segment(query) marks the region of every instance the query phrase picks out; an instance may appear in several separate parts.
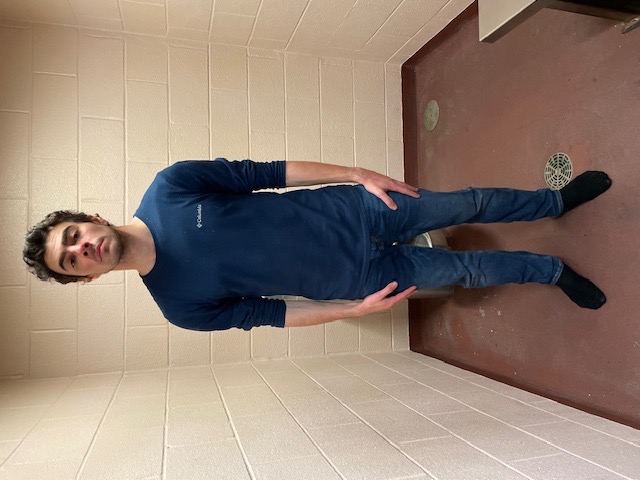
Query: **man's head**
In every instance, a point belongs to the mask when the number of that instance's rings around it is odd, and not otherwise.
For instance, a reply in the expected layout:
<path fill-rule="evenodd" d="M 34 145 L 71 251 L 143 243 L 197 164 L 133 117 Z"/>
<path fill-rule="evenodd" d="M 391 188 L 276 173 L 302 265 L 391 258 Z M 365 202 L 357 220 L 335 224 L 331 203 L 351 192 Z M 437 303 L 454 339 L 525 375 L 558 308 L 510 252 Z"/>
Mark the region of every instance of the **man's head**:
<path fill-rule="evenodd" d="M 63 284 L 80 281 L 90 281 L 115 268 L 122 258 L 124 251 L 124 241 L 122 235 L 104 219 L 79 212 L 57 211 L 50 214 L 27 233 L 23 253 L 23 258 L 32 273 L 42 280 L 54 280 Z"/>

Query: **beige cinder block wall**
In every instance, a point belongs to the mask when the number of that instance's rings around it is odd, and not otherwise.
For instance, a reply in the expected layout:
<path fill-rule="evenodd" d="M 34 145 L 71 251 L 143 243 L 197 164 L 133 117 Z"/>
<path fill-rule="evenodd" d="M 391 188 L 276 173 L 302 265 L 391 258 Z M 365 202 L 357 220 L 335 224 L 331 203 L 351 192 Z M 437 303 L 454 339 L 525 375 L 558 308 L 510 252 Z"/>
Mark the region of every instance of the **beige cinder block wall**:
<path fill-rule="evenodd" d="M 99 372 L 161 368 L 171 365 L 195 365 L 239 362 L 258 357 L 307 356 L 343 352 L 408 349 L 407 305 L 367 318 L 298 329 L 262 328 L 209 333 L 191 332 L 167 324 L 136 273 L 113 272 L 88 285 L 64 286 L 44 284 L 27 275 L 21 259 L 22 239 L 26 229 L 54 209 L 76 209 L 99 214 L 116 225 L 129 222 L 148 184 L 159 170 L 179 160 L 222 157 L 263 161 L 277 159 L 302 160 L 362 166 L 403 179 L 400 65 L 471 2 L 431 1 L 420 25 L 415 25 L 416 2 L 397 0 L 373 3 L 390 7 L 376 12 L 377 18 L 362 16 L 366 2 L 342 1 L 344 18 L 331 19 L 319 12 L 326 0 L 307 1 L 301 18 L 283 41 L 278 39 L 286 28 L 270 28 L 279 16 L 275 2 L 264 0 L 254 16 L 224 11 L 260 2 L 238 2 L 234 8 L 219 1 L 210 13 L 209 31 L 195 30 L 171 0 L 153 5 L 163 9 L 167 19 L 164 30 L 155 31 L 142 18 L 150 4 L 120 1 L 120 26 L 103 18 L 116 13 L 85 11 L 98 6 L 58 0 L 62 12 L 52 19 L 39 17 L 33 5 L 23 11 L 0 10 L 0 128 L 0 259 L 0 376 L 56 377 Z M 410 23 L 409 38 L 372 28 L 382 22 L 393 33 Z M 330 20 L 334 25 L 332 37 L 321 42 L 319 38 Z M 63 17 L 65 3 L 73 10 L 75 23 Z M 372 37 L 366 45 L 359 45 L 359 37 Z M 194 2 L 205 9 L 210 0 Z M 254 27 L 238 37 L 249 22 Z"/>

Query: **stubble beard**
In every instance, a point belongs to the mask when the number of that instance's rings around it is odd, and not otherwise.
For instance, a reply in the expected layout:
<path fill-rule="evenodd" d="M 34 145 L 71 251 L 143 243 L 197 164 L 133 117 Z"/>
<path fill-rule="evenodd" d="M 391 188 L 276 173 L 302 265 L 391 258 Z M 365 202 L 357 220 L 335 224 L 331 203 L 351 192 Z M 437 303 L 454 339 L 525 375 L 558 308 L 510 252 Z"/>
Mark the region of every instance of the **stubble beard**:
<path fill-rule="evenodd" d="M 114 263 L 112 269 L 116 267 L 121 261 L 124 255 L 126 244 L 126 240 L 122 234 L 113 227 L 109 226 L 111 233 L 111 253 L 114 259 Z"/>

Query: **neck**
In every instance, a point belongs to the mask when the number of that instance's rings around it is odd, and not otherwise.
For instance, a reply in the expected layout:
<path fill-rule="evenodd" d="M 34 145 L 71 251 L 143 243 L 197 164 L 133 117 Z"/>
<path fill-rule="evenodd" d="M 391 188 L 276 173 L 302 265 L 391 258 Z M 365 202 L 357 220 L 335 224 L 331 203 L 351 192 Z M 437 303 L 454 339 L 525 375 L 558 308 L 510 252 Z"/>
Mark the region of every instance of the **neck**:
<path fill-rule="evenodd" d="M 124 253 L 118 265 L 114 270 L 137 270 L 141 276 L 149 273 L 155 264 L 156 252 L 152 234 L 146 225 L 140 220 L 134 217 L 133 221 L 128 225 L 113 227 L 123 236 L 124 246 Z"/>

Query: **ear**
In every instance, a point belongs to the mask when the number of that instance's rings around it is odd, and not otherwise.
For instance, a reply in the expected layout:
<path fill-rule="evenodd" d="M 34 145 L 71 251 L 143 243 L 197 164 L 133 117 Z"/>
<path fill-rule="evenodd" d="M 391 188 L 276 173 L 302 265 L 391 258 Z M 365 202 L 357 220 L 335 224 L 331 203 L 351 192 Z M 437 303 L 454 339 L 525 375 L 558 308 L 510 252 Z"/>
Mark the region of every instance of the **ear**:
<path fill-rule="evenodd" d="M 97 224 L 106 226 L 110 225 L 109 222 L 102 218 L 97 214 L 93 215 L 91 215 L 91 222 Z"/>
<path fill-rule="evenodd" d="M 101 274 L 94 274 L 90 275 L 89 274 L 86 278 L 85 276 L 85 282 L 88 283 L 94 280 L 95 280 L 101 276 Z"/>

